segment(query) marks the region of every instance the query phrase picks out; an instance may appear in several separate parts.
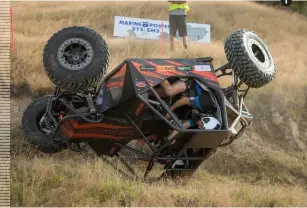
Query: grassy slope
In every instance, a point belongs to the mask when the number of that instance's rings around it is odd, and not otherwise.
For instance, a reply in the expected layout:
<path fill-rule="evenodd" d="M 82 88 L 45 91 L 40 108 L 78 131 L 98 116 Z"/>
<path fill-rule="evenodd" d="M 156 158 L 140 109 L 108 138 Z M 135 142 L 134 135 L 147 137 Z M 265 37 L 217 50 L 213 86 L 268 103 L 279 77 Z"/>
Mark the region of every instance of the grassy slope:
<path fill-rule="evenodd" d="M 243 138 L 235 142 L 231 146 L 220 150 L 188 181 L 167 181 L 154 184 L 127 182 L 116 175 L 92 154 L 88 155 L 66 152 L 51 156 L 42 155 L 33 151 L 25 142 L 20 127 L 20 119 L 24 109 L 38 93 L 46 93 L 53 87 L 43 71 L 42 60 L 42 50 L 48 38 L 55 32 L 66 26 L 75 25 L 84 25 L 92 28 L 101 33 L 107 40 L 110 47 L 111 57 L 110 71 L 126 57 L 159 57 L 159 42 L 116 40 L 112 40 L 113 24 L 113 16 L 116 15 L 167 20 L 167 3 L 139 2 L 137 4 L 129 2 L 108 3 L 104 2 L 75 4 L 67 3 L 19 3 L 14 3 L 15 51 L 12 61 L 11 81 L 12 85 L 12 154 L 11 167 L 12 179 L 11 188 L 12 206 L 110 206 L 115 205 L 154 206 L 307 206 L 307 159 L 306 102 L 306 92 L 307 44 L 307 21 L 301 16 L 250 3 L 217 3 L 192 3 L 188 22 L 211 23 L 212 44 L 191 44 L 188 52 L 184 53 L 179 50 L 174 53 L 166 52 L 165 57 L 178 57 L 211 56 L 215 58 L 214 64 L 218 66 L 226 61 L 223 49 L 223 41 L 228 34 L 239 28 L 245 27 L 254 30 L 266 41 L 274 56 L 278 71 L 276 80 L 264 88 L 252 91 L 247 102 L 256 117 L 252 126 Z"/>

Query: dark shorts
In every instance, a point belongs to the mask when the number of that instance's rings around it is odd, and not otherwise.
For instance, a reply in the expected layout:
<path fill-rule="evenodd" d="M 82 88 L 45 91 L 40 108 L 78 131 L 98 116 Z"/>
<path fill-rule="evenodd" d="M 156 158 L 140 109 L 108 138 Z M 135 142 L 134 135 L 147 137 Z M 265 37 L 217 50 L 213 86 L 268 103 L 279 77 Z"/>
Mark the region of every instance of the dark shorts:
<path fill-rule="evenodd" d="M 170 32 L 170 36 L 171 35 L 175 36 L 178 29 L 179 35 L 180 37 L 187 36 L 187 32 L 186 17 L 185 15 L 169 15 Z"/>

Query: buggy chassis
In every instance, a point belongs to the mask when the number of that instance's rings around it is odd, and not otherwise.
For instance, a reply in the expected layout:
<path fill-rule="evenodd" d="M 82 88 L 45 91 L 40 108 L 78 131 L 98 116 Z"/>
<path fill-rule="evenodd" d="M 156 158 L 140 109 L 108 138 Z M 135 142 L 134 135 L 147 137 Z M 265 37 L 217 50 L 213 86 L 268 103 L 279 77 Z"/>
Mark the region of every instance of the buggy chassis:
<path fill-rule="evenodd" d="M 144 140 L 151 150 L 151 154 L 141 152 L 135 148 L 124 145 L 120 143 L 114 142 L 113 145 L 131 152 L 148 161 L 148 165 L 144 174 L 145 179 L 157 161 L 170 161 L 175 162 L 176 160 L 193 161 L 193 160 L 198 161 L 197 165 L 192 168 L 183 168 L 177 169 L 171 168 L 172 163 L 168 163 L 165 167 L 165 175 L 169 175 L 174 176 L 180 173 L 193 173 L 203 161 L 207 159 L 215 152 L 217 148 L 231 144 L 236 139 L 242 135 L 246 128 L 250 126 L 252 121 L 253 117 L 248 111 L 244 103 L 244 99 L 248 93 L 250 86 L 245 89 L 239 89 L 244 84 L 237 79 L 235 75 L 231 72 L 225 72 L 230 69 L 229 64 L 226 64 L 213 71 L 216 73 L 221 72 L 217 77 L 228 76 L 233 76 L 233 83 L 231 87 L 225 90 L 224 94 L 227 95 L 227 92 L 232 89 L 238 89 L 239 95 L 239 107 L 238 111 L 225 97 L 226 104 L 225 105 L 228 115 L 232 115 L 233 121 L 229 127 L 227 122 L 224 130 L 220 130 L 209 133 L 208 130 L 194 129 L 188 129 L 184 128 L 178 118 L 170 109 L 166 102 L 159 97 L 159 96 L 150 85 L 148 89 L 137 95 L 137 99 L 145 105 L 170 127 L 172 129 L 181 132 L 176 136 L 157 149 L 144 134 L 128 113 L 124 115 L 132 126 L 133 125 L 140 135 Z M 44 121 L 47 127 L 54 130 L 54 133 L 52 137 L 53 141 L 63 147 L 69 147 L 74 151 L 78 152 L 84 150 L 87 144 L 86 140 L 74 142 L 74 141 L 65 140 L 65 138 L 55 137 L 57 131 L 54 127 L 58 128 L 65 120 L 74 118 L 80 119 L 92 123 L 99 123 L 103 121 L 105 115 L 97 113 L 91 96 L 98 93 L 97 89 L 87 92 L 86 99 L 86 103 L 82 103 L 82 106 L 90 109 L 90 113 L 79 113 L 77 109 L 64 98 L 66 97 L 70 97 L 76 94 L 74 93 L 63 91 L 57 86 L 53 95 L 49 100 L 46 111 L 47 117 L 51 119 L 53 125 L 50 124 L 46 118 Z M 203 144 L 200 141 L 195 140 L 178 151 L 177 155 L 170 157 L 157 156 L 166 148 L 175 140 L 176 140 L 186 133 L 196 133 L 198 132 L 206 132 L 207 136 L 218 138 L 217 142 L 213 145 Z M 63 118 L 58 122 L 56 118 L 60 114 L 52 114 L 52 107 L 57 101 L 73 112 Z M 186 152 L 187 148 L 198 148 L 203 146 L 207 150 L 205 155 L 197 157 L 188 157 Z M 132 167 L 117 153 L 113 155 L 118 157 L 120 162 L 124 164 L 134 178 L 138 177 Z M 159 106 L 165 110 L 170 116 L 171 120 L 175 121 L 175 125 L 165 118 L 155 106 Z M 148 91 L 153 94 L 157 101 L 144 98 L 144 96 Z M 214 59 L 207 57 L 205 58 L 198 58 L 197 61 L 206 63 Z M 116 166 L 108 160 L 101 154 L 101 158 L 112 167 L 116 169 Z M 234 129 L 240 121 L 242 127 L 238 130 Z M 127 177 L 131 177 L 122 170 L 118 170 Z M 221 134 L 227 137 L 227 139 L 223 139 L 219 134 Z M 116 69 L 112 72 L 116 74 Z M 96 154 L 100 154 L 99 149 Z M 89 117 L 95 118 L 91 120 Z"/>
<path fill-rule="evenodd" d="M 139 178 L 132 166 L 126 161 L 130 158 L 121 155 L 122 150 L 137 156 L 136 160 L 147 161 L 147 166 L 142 178 L 147 179 L 155 164 L 164 164 L 164 170 L 160 177 L 169 176 L 173 177 L 193 174 L 205 160 L 209 158 L 218 148 L 232 144 L 238 138 L 242 136 L 244 132 L 252 123 L 253 116 L 246 107 L 244 100 L 251 88 L 259 88 L 267 84 L 275 78 L 275 67 L 272 57 L 263 42 L 255 33 L 245 29 L 239 30 L 230 35 L 225 42 L 225 51 L 228 63 L 214 70 L 212 57 L 181 59 L 127 59 L 108 74 L 105 73 L 108 63 L 108 48 L 102 37 L 93 30 L 83 27 L 65 28 L 54 35 L 48 42 L 44 51 L 44 64 L 48 77 L 56 86 L 55 91 L 50 95 L 43 96 L 32 102 L 24 112 L 22 123 L 26 138 L 40 150 L 46 153 L 55 153 L 67 148 L 77 152 L 84 151 L 89 145 L 98 156 L 112 167 L 118 169 L 107 157 L 116 156 L 128 171 L 117 170 L 128 177 Z M 202 88 L 211 94 L 213 102 L 218 109 L 216 115 L 221 123 L 221 129 L 210 130 L 184 127 L 181 121 L 194 114 L 189 107 L 173 112 L 170 107 L 178 97 L 174 96 L 169 99 L 161 98 L 154 89 L 166 78 L 170 83 L 179 79 L 192 79 L 198 82 Z M 221 89 L 218 79 L 225 76 L 232 76 L 232 86 Z M 149 149 L 144 152 L 134 145 L 130 145 L 133 140 L 144 140 Z M 170 140 L 165 140 L 164 137 L 174 130 L 180 132 Z M 177 160 L 184 160 L 184 165 L 174 166 Z M 149 138 L 153 133 L 158 137 L 154 141 Z M 170 121 L 164 117 L 165 113 L 170 115 Z M 192 149 L 200 149 L 196 154 Z M 176 140 L 175 144 L 171 143 Z"/>

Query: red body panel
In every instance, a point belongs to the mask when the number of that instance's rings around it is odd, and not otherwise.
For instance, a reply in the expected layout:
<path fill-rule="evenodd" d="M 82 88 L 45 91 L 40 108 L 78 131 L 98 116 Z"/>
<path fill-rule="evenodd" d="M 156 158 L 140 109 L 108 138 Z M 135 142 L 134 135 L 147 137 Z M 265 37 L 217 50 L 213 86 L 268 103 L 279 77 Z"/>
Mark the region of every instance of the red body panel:
<path fill-rule="evenodd" d="M 125 63 L 118 71 L 109 78 L 107 83 L 105 84 L 105 88 L 111 89 L 109 88 L 123 87 L 124 83 L 124 80 L 127 67 L 127 63 Z"/>
<path fill-rule="evenodd" d="M 103 139 L 118 140 L 137 139 L 139 136 L 138 132 L 137 132 L 133 126 L 125 126 L 113 124 L 105 123 L 82 123 L 78 121 L 69 119 L 64 121 L 63 121 L 59 129 L 60 132 L 62 136 L 67 137 L 72 139 L 83 138 L 90 138 Z"/>

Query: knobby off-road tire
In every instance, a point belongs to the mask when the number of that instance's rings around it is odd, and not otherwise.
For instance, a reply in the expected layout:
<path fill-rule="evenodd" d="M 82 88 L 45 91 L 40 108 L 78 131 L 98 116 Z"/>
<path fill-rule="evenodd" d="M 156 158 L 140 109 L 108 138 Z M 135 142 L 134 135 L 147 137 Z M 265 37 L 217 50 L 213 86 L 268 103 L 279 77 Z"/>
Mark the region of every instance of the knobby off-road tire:
<path fill-rule="evenodd" d="M 252 88 L 259 88 L 267 84 L 272 81 L 275 77 L 276 72 L 276 68 L 274 63 L 273 58 L 268 48 L 260 37 L 252 31 L 247 29 L 240 29 L 229 36 L 225 41 L 224 47 L 226 56 L 228 60 L 230 66 L 233 70 L 235 74 L 241 81 L 247 85 Z"/>
<path fill-rule="evenodd" d="M 24 134 L 27 140 L 39 150 L 45 153 L 55 153 L 61 150 L 61 148 L 54 143 L 51 138 L 51 134 L 49 134 L 41 130 L 39 123 L 40 120 L 44 114 L 46 110 L 47 104 L 50 97 L 51 96 L 42 96 L 31 103 L 24 112 L 22 120 L 22 127 L 24 131 Z"/>
<path fill-rule="evenodd" d="M 45 47 L 43 55 L 43 59 L 45 70 L 49 78 L 53 83 L 61 88 L 72 91 L 85 90 L 95 86 L 106 72 L 109 62 L 109 56 L 108 47 L 105 41 L 98 33 L 91 29 L 84 27 L 79 27 L 75 26 L 62 29 L 53 35 L 48 41 Z"/>

